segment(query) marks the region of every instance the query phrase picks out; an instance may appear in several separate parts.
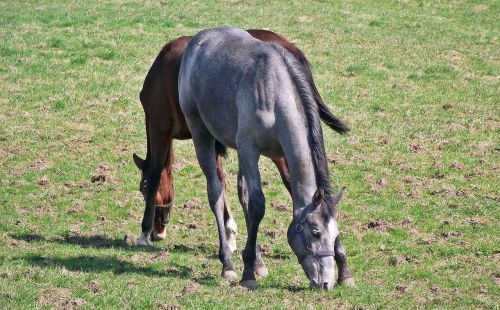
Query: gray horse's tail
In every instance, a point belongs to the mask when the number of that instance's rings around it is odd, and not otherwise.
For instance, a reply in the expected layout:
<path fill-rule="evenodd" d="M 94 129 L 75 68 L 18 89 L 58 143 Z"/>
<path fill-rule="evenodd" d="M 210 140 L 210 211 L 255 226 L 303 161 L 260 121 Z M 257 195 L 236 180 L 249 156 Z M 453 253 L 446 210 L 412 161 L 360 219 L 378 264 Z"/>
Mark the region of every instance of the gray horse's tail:
<path fill-rule="evenodd" d="M 320 119 L 320 113 L 321 109 L 315 100 L 313 88 L 310 83 L 310 70 L 299 61 L 290 53 L 276 44 L 271 44 L 275 50 L 281 54 L 297 91 L 304 109 L 309 127 L 309 133 L 311 144 L 311 152 L 316 178 L 317 187 L 324 190 L 325 197 L 329 203 L 333 206 L 333 199 L 330 184 L 329 175 L 322 131 Z"/>
<path fill-rule="evenodd" d="M 341 134 L 345 134 L 350 130 L 346 124 L 340 119 L 333 114 L 323 100 L 316 86 L 314 81 L 312 72 L 312 68 L 309 62 L 303 53 L 299 50 L 300 54 L 296 57 L 303 67 L 303 73 L 309 85 L 315 101 L 319 109 L 319 114 L 322 121 L 328 126 L 335 131 Z"/>

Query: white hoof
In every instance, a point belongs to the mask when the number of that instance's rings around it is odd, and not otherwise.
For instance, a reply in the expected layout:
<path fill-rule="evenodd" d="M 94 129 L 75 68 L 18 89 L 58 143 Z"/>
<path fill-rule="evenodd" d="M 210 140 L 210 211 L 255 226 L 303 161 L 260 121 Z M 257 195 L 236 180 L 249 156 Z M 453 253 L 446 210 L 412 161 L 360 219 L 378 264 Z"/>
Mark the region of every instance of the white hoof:
<path fill-rule="evenodd" d="M 149 237 L 149 234 L 142 232 L 137 240 L 137 245 L 144 246 L 151 246 L 152 244 Z"/>
<path fill-rule="evenodd" d="M 226 223 L 225 231 L 226 235 L 226 238 L 230 251 L 233 252 L 235 251 L 237 247 L 236 244 L 237 226 L 235 222 L 231 217 Z"/>
<path fill-rule="evenodd" d="M 165 240 L 166 238 L 166 229 L 164 229 L 162 233 L 159 234 L 155 232 L 153 232 L 153 236 L 155 240 L 156 239 Z"/>
<path fill-rule="evenodd" d="M 262 278 L 267 277 L 268 273 L 268 268 L 264 265 L 262 265 L 255 268 L 255 272 L 257 276 Z"/>
<path fill-rule="evenodd" d="M 237 280 L 237 275 L 235 271 L 233 270 L 229 270 L 227 271 L 223 271 L 222 274 L 223 277 L 230 282 L 236 282 Z"/>

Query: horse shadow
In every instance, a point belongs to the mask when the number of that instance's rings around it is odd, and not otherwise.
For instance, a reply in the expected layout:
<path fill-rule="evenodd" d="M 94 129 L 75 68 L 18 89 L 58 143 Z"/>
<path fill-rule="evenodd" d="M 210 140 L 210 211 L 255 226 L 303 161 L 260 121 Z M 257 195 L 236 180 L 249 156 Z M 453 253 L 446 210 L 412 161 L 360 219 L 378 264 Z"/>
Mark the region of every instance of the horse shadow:
<path fill-rule="evenodd" d="M 102 235 L 93 235 L 89 236 L 81 235 L 71 235 L 67 234 L 62 236 L 48 238 L 38 234 L 28 233 L 22 233 L 18 234 L 10 234 L 11 239 L 20 240 L 30 243 L 37 242 L 47 242 L 65 245 L 76 245 L 83 248 L 108 249 L 117 249 L 138 252 L 156 252 L 161 250 L 154 247 L 141 247 L 127 244 L 127 242 L 123 239 L 110 237 Z"/>
<path fill-rule="evenodd" d="M 128 244 L 124 239 L 118 238 L 114 238 L 103 235 L 68 235 L 48 238 L 38 234 L 28 233 L 21 233 L 19 234 L 10 234 L 9 236 L 13 239 L 23 241 L 30 243 L 39 242 L 47 242 L 65 245 L 75 245 L 82 248 L 105 249 L 116 249 L 135 252 L 148 252 L 152 253 L 166 250 L 155 246 L 146 247 Z M 181 244 L 174 244 L 167 250 L 172 253 L 191 253 L 214 254 L 218 260 L 217 251 L 215 247 L 203 244 L 192 246 L 188 246 Z"/>
<path fill-rule="evenodd" d="M 149 277 L 173 277 L 183 279 L 189 279 L 194 281 L 201 285 L 208 286 L 212 286 L 217 285 L 217 277 L 213 275 L 194 276 L 192 268 L 177 263 L 169 262 L 167 267 L 161 270 L 152 266 L 141 266 L 115 256 L 80 255 L 72 257 L 50 257 L 39 254 L 29 254 L 16 258 L 24 261 L 33 266 L 38 266 L 44 268 L 64 268 L 69 271 L 90 273 L 95 272 L 99 273 L 108 272 L 119 275 L 124 274 L 136 274 L 145 275 Z M 157 253 L 164 252 L 164 249 L 156 247 L 146 247 L 129 245 L 120 238 L 112 238 L 101 235 L 86 236 L 80 235 L 69 235 L 48 238 L 38 234 L 28 233 L 8 235 L 13 239 L 30 243 L 36 243 L 47 242 L 65 245 L 74 245 L 82 248 L 101 249 L 117 249 L 136 252 Z M 197 246 L 191 247 L 180 244 L 175 244 L 167 251 L 171 253 L 216 253 L 216 249 L 214 247 L 202 244 Z M 214 259 L 218 259 L 218 255 L 214 254 Z"/>
<path fill-rule="evenodd" d="M 126 261 L 114 256 L 103 257 L 87 255 L 81 255 L 73 257 L 64 258 L 52 257 L 46 257 L 39 254 L 27 254 L 29 255 L 18 257 L 31 265 L 46 268 L 59 268 L 64 267 L 66 270 L 76 272 L 84 272 L 88 273 L 92 272 L 96 273 L 111 272 L 116 275 L 129 274 L 138 274 L 150 277 L 175 277 L 183 279 L 192 279 L 192 269 L 188 267 L 177 264 L 170 264 L 167 270 L 158 270 L 149 266 L 138 266 L 130 262 Z"/>

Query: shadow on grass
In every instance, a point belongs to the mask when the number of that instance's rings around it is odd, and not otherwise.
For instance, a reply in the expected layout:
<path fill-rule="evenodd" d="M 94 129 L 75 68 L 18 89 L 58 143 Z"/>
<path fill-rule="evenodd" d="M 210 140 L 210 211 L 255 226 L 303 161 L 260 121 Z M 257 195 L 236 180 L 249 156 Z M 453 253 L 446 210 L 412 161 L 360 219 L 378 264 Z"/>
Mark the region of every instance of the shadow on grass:
<path fill-rule="evenodd" d="M 116 257 L 103 257 L 83 255 L 67 258 L 46 257 L 39 254 L 30 254 L 25 256 L 21 256 L 16 259 L 23 260 L 31 265 L 46 268 L 64 268 L 69 271 L 77 272 L 96 273 L 111 272 L 116 275 L 129 275 L 133 274 L 159 278 L 176 278 L 193 281 L 201 285 L 213 287 L 218 286 L 217 277 L 212 275 L 208 275 L 201 277 L 197 277 L 193 275 L 193 270 L 189 267 L 174 263 L 169 263 L 169 266 L 163 270 L 159 270 L 149 266 L 138 266 L 132 263 Z"/>
<path fill-rule="evenodd" d="M 128 244 L 124 239 L 116 238 L 112 238 L 102 235 L 87 236 L 83 235 L 67 235 L 59 237 L 49 238 L 36 234 L 28 233 L 23 233 L 19 234 L 10 234 L 11 239 L 20 240 L 30 243 L 39 242 L 47 242 L 65 245 L 76 245 L 84 248 L 105 249 L 116 249 L 139 252 L 156 252 L 163 251 L 165 250 L 154 246 L 149 246 L 147 247 Z M 218 259 L 217 250 L 215 247 L 203 244 L 191 247 L 180 244 L 174 244 L 172 248 L 168 252 L 175 253 L 183 253 L 196 254 L 200 253 L 205 254 L 213 254 L 213 259 Z"/>
<path fill-rule="evenodd" d="M 217 277 L 210 275 L 198 278 L 193 276 L 192 268 L 168 261 L 168 265 L 165 269 L 161 270 L 152 266 L 140 266 L 115 256 L 106 256 L 82 255 L 67 258 L 61 257 L 48 257 L 37 254 L 30 254 L 18 257 L 18 259 L 23 260 L 32 265 L 47 268 L 59 268 L 63 267 L 69 271 L 82 272 L 111 272 L 118 275 L 123 274 L 138 274 L 153 277 L 174 277 L 182 279 L 190 279 L 204 286 L 217 286 Z M 86 236 L 78 235 L 48 238 L 37 234 L 26 233 L 22 234 L 10 234 L 11 239 L 20 240 L 30 243 L 46 242 L 67 245 L 76 245 L 83 248 L 104 249 L 121 249 L 129 251 L 144 252 L 163 252 L 164 250 L 154 247 L 144 247 L 133 245 L 128 245 L 124 241 L 117 238 L 110 238 L 102 235 L 92 236 Z M 212 246 L 202 245 L 191 247 L 176 244 L 169 252 L 172 253 L 189 253 L 193 254 L 202 253 L 204 254 L 216 251 Z"/>
<path fill-rule="evenodd" d="M 54 268 L 55 267 L 63 267 L 68 270 L 78 272 L 111 272 L 115 274 L 138 274 L 153 277 L 174 277 L 184 279 L 188 279 L 192 278 L 192 269 L 188 267 L 177 264 L 170 264 L 167 270 L 158 270 L 154 268 L 146 266 L 137 266 L 130 262 L 122 260 L 116 257 L 102 257 L 83 255 L 67 258 L 61 258 L 47 257 L 37 254 L 30 254 L 19 258 L 34 266 Z"/>
<path fill-rule="evenodd" d="M 189 254 L 198 253 L 211 254 L 215 255 L 215 258 L 218 259 L 218 251 L 219 250 L 214 247 L 203 244 L 191 247 L 180 244 L 176 244 L 172 246 L 174 247 L 170 250 L 170 252 L 175 253 L 191 253 Z"/>
<path fill-rule="evenodd" d="M 101 235 L 90 236 L 78 235 L 68 235 L 52 238 L 47 238 L 40 235 L 28 233 L 24 233 L 20 234 L 10 234 L 10 237 L 16 240 L 22 240 L 29 243 L 38 242 L 47 242 L 68 245 L 66 244 L 77 245 L 84 248 L 107 249 L 118 249 L 130 251 L 147 252 L 157 252 L 162 250 L 155 247 L 145 247 L 127 244 L 123 239 L 117 238 L 112 238 Z"/>
<path fill-rule="evenodd" d="M 275 285 L 265 286 L 271 288 L 289 291 L 289 292 L 293 293 L 300 292 L 311 291 L 311 289 L 305 286 L 289 285 L 283 284 L 285 285 Z"/>

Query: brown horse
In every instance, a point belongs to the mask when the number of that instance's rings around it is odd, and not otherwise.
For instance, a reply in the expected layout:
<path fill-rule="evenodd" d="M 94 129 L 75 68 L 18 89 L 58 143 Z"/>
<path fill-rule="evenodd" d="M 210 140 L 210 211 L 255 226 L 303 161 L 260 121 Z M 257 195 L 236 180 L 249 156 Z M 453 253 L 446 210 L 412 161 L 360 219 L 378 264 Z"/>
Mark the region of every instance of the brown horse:
<path fill-rule="evenodd" d="M 173 156 L 173 150 L 172 139 L 182 140 L 192 138 L 180 107 L 178 96 L 178 77 L 182 57 L 185 49 L 192 37 L 185 36 L 169 42 L 163 47 L 146 76 L 140 98 L 145 114 L 147 141 L 147 154 L 144 160 L 134 153 L 133 158 L 135 163 L 142 173 L 140 188 L 146 202 L 146 206 L 142 223 L 142 232 L 137 244 L 145 245 L 150 243 L 150 233 L 153 239 L 164 239 L 166 235 L 165 227 L 168 222 L 174 198 L 173 176 L 172 172 Z M 273 42 L 282 46 L 292 53 L 298 61 L 305 65 L 307 73 L 312 81 L 312 73 L 308 62 L 304 54 L 292 43 L 283 37 L 273 32 L 264 30 L 247 30 L 252 36 L 262 41 Z M 321 120 L 334 130 L 342 134 L 349 130 L 340 120 L 331 113 L 321 97 L 313 81 L 311 87 L 314 97 L 319 108 Z M 225 207 L 224 218 L 227 239 L 232 252 L 236 247 L 236 225 L 227 200 L 224 196 Z M 277 158 L 272 160 L 277 167 L 284 184 L 290 193 L 290 179 L 287 166 L 284 158 Z M 351 278 L 342 250 L 339 255 L 335 257 L 339 266 L 339 282 L 347 283 Z M 220 144 L 216 144 L 217 171 L 221 184 L 225 184 L 221 158 L 225 153 L 225 147 Z"/>

